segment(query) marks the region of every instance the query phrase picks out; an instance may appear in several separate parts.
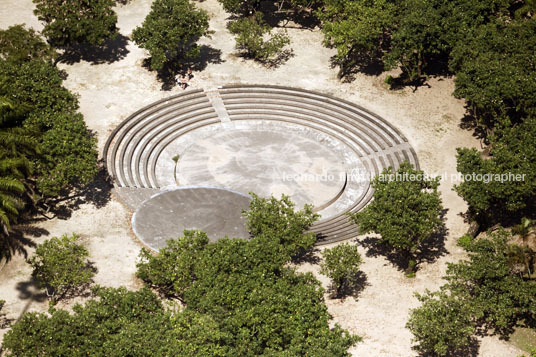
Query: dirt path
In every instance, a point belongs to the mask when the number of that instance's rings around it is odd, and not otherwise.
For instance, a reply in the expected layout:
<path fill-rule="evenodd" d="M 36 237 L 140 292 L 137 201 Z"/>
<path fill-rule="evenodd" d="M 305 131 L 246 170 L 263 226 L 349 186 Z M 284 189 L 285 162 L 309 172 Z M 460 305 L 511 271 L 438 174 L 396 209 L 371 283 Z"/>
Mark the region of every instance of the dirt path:
<path fill-rule="evenodd" d="M 422 168 L 429 173 L 456 173 L 455 149 L 460 146 L 479 147 L 471 132 L 458 128 L 465 110 L 463 102 L 452 97 L 453 81 L 447 78 L 433 78 L 415 92 L 410 89 L 389 92 L 384 83 L 385 73 L 379 76 L 357 75 L 352 83 L 342 83 L 336 78 L 337 70 L 329 67 L 330 59 L 336 51 L 322 47 L 322 33 L 318 30 L 288 29 L 294 54 L 285 64 L 275 69 L 268 69 L 259 64 L 237 57 L 234 53 L 234 40 L 225 28 L 227 15 L 216 0 L 207 0 L 196 4 L 209 12 L 211 29 L 215 31 L 211 39 L 203 39 L 206 68 L 195 73 L 190 85 L 194 88 L 210 88 L 234 82 L 288 85 L 325 92 L 358 104 L 386 118 L 403 132 L 417 152 Z M 411 348 L 411 333 L 404 327 L 410 309 L 419 305 L 413 293 L 440 287 L 447 262 L 463 258 L 463 251 L 455 245 L 456 239 L 468 229 L 459 214 L 466 210 L 465 202 L 452 191 L 452 182 L 446 181 L 441 186 L 448 232 L 444 245 L 448 253 L 432 263 L 423 263 L 415 279 L 408 279 L 382 256 L 366 256 L 366 249 L 359 247 L 365 261 L 362 268 L 367 278 L 366 286 L 356 299 L 326 300 L 336 323 L 363 337 L 363 342 L 351 349 L 354 356 L 406 356 L 415 355 Z M 144 51 L 129 43 L 115 55 L 120 59 L 112 63 L 93 64 L 84 60 L 59 66 L 70 74 L 64 85 L 80 95 L 80 106 L 89 127 L 98 136 L 100 153 L 108 135 L 118 123 L 135 110 L 158 99 L 180 91 L 177 87 L 165 92 L 154 74 L 143 68 Z M 140 246 L 131 233 L 129 211 L 113 197 L 104 207 L 98 208 L 91 204 L 84 204 L 67 219 L 55 219 L 37 224 L 44 232 L 35 242 L 54 236 L 74 232 L 81 234 L 99 271 L 95 280 L 101 285 L 137 287 L 139 283 L 134 276 L 136 259 Z M 45 311 L 48 304 L 30 281 L 30 269 L 22 256 L 16 256 L 0 273 L 0 298 L 7 301 L 6 311 L 10 319 L 16 319 L 24 311 Z M 0 27 L 5 28 L 16 23 L 25 23 L 39 30 L 41 26 L 32 13 L 32 0 L 3 0 L 0 12 Z M 136 26 L 140 24 L 150 8 L 151 0 L 132 0 L 129 5 L 118 7 L 120 33 L 128 37 Z M 494 337 L 483 339 L 480 350 L 480 356 L 516 356 L 522 352 Z M 318 273 L 318 266 L 305 264 L 299 269 L 314 272 L 327 288 L 328 281 Z M 0 329 L 0 339 L 5 331 Z"/>

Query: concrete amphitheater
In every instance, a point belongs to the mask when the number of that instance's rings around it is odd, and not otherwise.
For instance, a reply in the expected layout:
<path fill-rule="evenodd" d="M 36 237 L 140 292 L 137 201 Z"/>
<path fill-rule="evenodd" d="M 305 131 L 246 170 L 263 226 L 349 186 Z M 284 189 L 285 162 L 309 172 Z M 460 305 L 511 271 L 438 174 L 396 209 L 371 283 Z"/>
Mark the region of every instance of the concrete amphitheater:
<path fill-rule="evenodd" d="M 120 198 L 135 212 L 132 221 L 134 232 L 145 244 L 158 251 L 167 239 L 179 236 L 183 229 L 204 229 L 212 239 L 228 236 L 246 238 L 248 234 L 240 213 L 248 206 L 250 191 L 265 197 L 286 194 L 300 207 L 309 202 L 322 217 L 311 229 L 318 237 L 318 245 L 353 238 L 357 233 L 356 226 L 349 221 L 347 214 L 361 210 L 372 198 L 370 179 L 389 166 L 396 168 L 405 160 L 419 168 L 417 156 L 405 137 L 387 121 L 357 105 L 325 94 L 289 87 L 258 85 L 230 85 L 208 90 L 192 90 L 158 101 L 135 112 L 120 124 L 111 134 L 103 150 L 106 164 Z"/>

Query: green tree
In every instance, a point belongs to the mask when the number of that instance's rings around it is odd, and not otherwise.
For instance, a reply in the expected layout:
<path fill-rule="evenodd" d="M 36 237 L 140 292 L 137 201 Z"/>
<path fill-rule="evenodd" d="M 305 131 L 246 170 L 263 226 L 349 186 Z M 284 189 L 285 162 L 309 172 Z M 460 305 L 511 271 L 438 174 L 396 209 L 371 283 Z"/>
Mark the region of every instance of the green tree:
<path fill-rule="evenodd" d="M 524 20 L 505 23 L 493 23 L 485 26 L 481 26 L 469 40 L 459 42 L 452 53 L 451 68 L 456 71 L 454 95 L 459 98 L 464 98 L 469 102 L 470 108 L 479 125 L 486 129 L 495 127 L 506 117 L 513 123 L 520 122 L 529 115 L 536 115 L 536 84 L 532 77 L 536 70 L 536 20 Z"/>
<path fill-rule="evenodd" d="M 195 263 L 206 247 L 209 241 L 208 237 L 204 232 L 198 231 L 184 231 L 184 236 L 177 239 L 170 239 L 167 243 L 166 247 L 162 248 L 157 256 L 153 255 L 152 252 L 142 247 L 140 254 L 140 259 L 137 265 L 137 271 L 136 275 L 151 286 L 156 287 L 162 292 L 168 295 L 174 295 L 182 299 L 185 291 L 193 282 L 196 278 L 194 269 Z"/>
<path fill-rule="evenodd" d="M 397 8 L 396 4 L 389 0 L 346 1 L 334 0 L 324 0 L 324 7 L 317 10 L 316 15 L 323 23 L 322 30 L 324 34 L 324 45 L 337 48 L 337 59 L 342 67 L 338 76 L 343 77 L 354 66 L 365 65 L 383 56 L 383 48 L 387 45 L 389 29 L 393 26 Z"/>
<path fill-rule="evenodd" d="M 386 68 L 391 69 L 400 66 L 402 70 L 402 79 L 407 82 L 414 82 L 422 78 L 429 59 L 442 53 L 446 50 L 446 44 L 442 41 L 443 31 L 441 24 L 441 13 L 434 6 L 435 1 L 425 0 L 405 0 L 401 4 L 397 21 L 396 30 L 392 32 L 390 50 L 385 56 Z"/>
<path fill-rule="evenodd" d="M 50 63 L 40 60 L 32 60 L 23 63 L 0 62 L 0 96 L 8 97 L 18 106 L 27 108 L 27 112 L 19 118 L 18 126 L 22 127 L 33 135 L 37 142 L 35 146 L 37 152 L 44 153 L 34 160 L 34 171 L 37 190 L 45 196 L 57 196 L 62 192 L 71 190 L 76 184 L 88 184 L 98 171 L 97 162 L 96 139 L 88 130 L 82 116 L 78 112 L 78 102 L 77 97 L 63 87 L 61 73 Z"/>
<path fill-rule="evenodd" d="M 272 28 L 264 22 L 262 13 L 256 11 L 252 16 L 244 18 L 231 22 L 229 26 L 230 32 L 235 36 L 236 44 L 236 48 L 244 53 L 247 57 L 256 59 L 262 61 L 266 61 L 283 55 L 283 48 L 290 44 L 290 40 L 286 33 L 271 34 Z"/>
<path fill-rule="evenodd" d="M 354 282 L 356 277 L 359 272 L 359 268 L 362 262 L 362 258 L 358 252 L 357 246 L 352 246 L 346 243 L 342 243 L 330 249 L 325 249 L 322 253 L 324 260 L 321 266 L 321 273 L 327 276 L 331 279 L 336 290 L 336 296 L 338 297 L 342 296 L 345 290 Z"/>
<path fill-rule="evenodd" d="M 52 238 L 39 245 L 36 249 L 35 254 L 29 261 L 33 268 L 33 275 L 41 286 L 45 287 L 48 296 L 52 297 L 53 301 L 57 301 L 63 297 L 68 293 L 72 293 L 82 288 L 90 283 L 95 273 L 89 265 L 87 258 L 89 254 L 86 248 L 75 242 L 80 237 L 74 233 L 71 237 L 64 235 L 60 238 Z"/>
<path fill-rule="evenodd" d="M 513 327 L 520 319 L 529 318 L 534 318 L 536 310 L 536 282 L 529 280 L 525 280 L 515 273 L 510 264 L 509 253 L 511 234 L 503 229 L 490 234 L 488 238 L 469 240 L 460 240 L 459 244 L 468 252 L 469 259 L 455 264 L 449 264 L 446 277 L 448 290 L 453 294 L 460 295 L 468 293 L 475 316 L 479 323 L 487 329 L 491 329 L 504 335 L 508 335 Z"/>
<path fill-rule="evenodd" d="M 416 296 L 423 305 L 418 308 L 411 310 L 411 314 L 406 326 L 414 335 L 413 341 L 418 344 L 413 348 L 424 353 L 432 353 L 438 356 L 445 356 L 460 352 L 470 347 L 473 342 L 473 336 L 476 331 L 476 324 L 471 306 L 463 296 L 452 295 L 447 292 L 443 291 L 433 293 L 427 292 L 423 295 L 417 294 Z"/>
<path fill-rule="evenodd" d="M 386 169 L 371 182 L 374 190 L 374 199 L 363 211 L 355 213 L 351 218 L 355 223 L 359 225 L 359 229 L 362 234 L 373 232 L 381 235 L 381 239 L 398 252 L 403 254 L 408 260 L 407 274 L 414 273 L 416 265 L 416 255 L 423 242 L 441 227 L 440 215 L 442 210 L 441 200 L 437 189 L 439 185 L 440 178 L 428 179 L 422 170 L 415 170 L 409 162 L 405 161 L 401 165 L 399 169 L 395 171 L 391 168 Z"/>
<path fill-rule="evenodd" d="M 308 249 L 313 246 L 316 240 L 315 234 L 311 232 L 306 233 L 314 222 L 320 218 L 318 214 L 313 213 L 313 209 L 312 205 L 305 205 L 302 210 L 295 211 L 294 204 L 287 195 L 282 195 L 280 200 L 273 197 L 268 199 L 260 197 L 251 192 L 252 200 L 250 204 L 249 210 L 244 212 L 244 216 L 247 220 L 247 225 L 251 235 L 260 239 L 275 240 L 286 255 L 290 258 L 296 254 L 302 249 Z"/>
<path fill-rule="evenodd" d="M 133 39 L 137 45 L 149 51 L 151 58 L 150 69 L 157 70 L 162 68 L 166 62 L 185 58 L 189 59 L 198 57 L 200 53 L 200 49 L 196 42 L 203 36 L 210 35 L 207 12 L 198 9 L 187 0 L 155 0 L 151 7 L 151 11 L 147 16 L 141 26 L 136 28 L 133 32 Z"/>
<path fill-rule="evenodd" d="M 235 355 L 315 355 L 348 356 L 347 349 L 359 340 L 337 326 L 329 328 L 329 315 L 323 300 L 323 292 L 320 284 L 311 273 L 301 274 L 289 267 L 291 252 L 303 245 L 304 238 L 310 239 L 312 235 L 303 233 L 316 218 L 308 206 L 302 211 L 295 212 L 291 201 L 285 196 L 281 200 L 260 198 L 253 195 L 250 210 L 246 215 L 252 236 L 249 240 L 224 238 L 212 243 L 207 243 L 206 237 L 198 232 L 185 232 L 185 237 L 168 241 L 168 245 L 154 258 L 147 258 L 146 254 L 142 252 L 143 263 L 138 267 L 144 274 L 138 274 L 152 286 L 164 292 L 174 289 L 176 296 L 181 296 L 186 307 L 184 312 L 195 312 L 209 317 L 218 324 L 218 331 L 226 337 L 224 345 Z"/>
<path fill-rule="evenodd" d="M 512 127 L 498 128 L 490 138 L 491 148 L 491 158 L 485 160 L 476 149 L 457 149 L 457 170 L 464 176 L 470 178 L 455 186 L 456 192 L 469 204 L 471 216 L 485 228 L 501 222 L 506 223 L 514 221 L 526 215 L 534 210 L 536 186 L 536 149 L 533 145 L 536 141 L 536 118 L 527 118 L 524 122 Z M 473 179 L 473 175 L 480 175 L 481 179 Z M 515 175 L 519 175 L 519 180 L 515 179 Z M 488 179 L 482 179 L 487 175 Z"/>
<path fill-rule="evenodd" d="M 52 45 L 59 47 L 67 47 L 74 44 L 85 43 L 93 45 L 101 45 L 103 41 L 116 35 L 117 31 L 116 24 L 117 20 L 117 16 L 113 9 L 115 2 L 114 0 L 73 0 L 69 1 L 57 0 L 32 0 L 36 6 L 35 14 L 44 24 L 43 34 Z"/>
<path fill-rule="evenodd" d="M 19 63 L 35 59 L 40 59 L 53 62 L 57 56 L 57 54 L 54 49 L 41 38 L 39 34 L 32 29 L 27 29 L 22 25 L 10 26 L 7 30 L 0 30 L 0 59 L 12 62 Z"/>
<path fill-rule="evenodd" d="M 512 268 L 509 257 L 511 234 L 501 228 L 500 230 L 485 237 L 473 239 L 469 236 L 464 236 L 457 242 L 468 252 L 468 259 L 455 263 L 448 263 L 446 282 L 438 292 L 417 296 L 424 305 L 413 310 L 407 326 L 415 336 L 416 348 L 422 352 L 432 353 L 443 356 L 456 350 L 462 350 L 469 346 L 473 334 L 478 329 L 484 332 L 497 333 L 505 337 L 511 334 L 515 325 L 534 319 L 536 310 L 536 283 L 532 280 L 522 279 Z"/>
<path fill-rule="evenodd" d="M 37 148 L 36 150 L 37 142 L 28 129 L 20 126 L 23 118 L 26 113 L 26 109 L 16 104 L 4 97 L 0 97 L 0 211 L 0 224 L 1 230 L 0 237 L 10 234 L 9 233 L 11 223 L 16 222 L 19 215 L 19 211 L 24 205 L 23 195 L 27 190 L 26 179 L 33 171 L 32 158 L 36 158 Z M 0 256 L 3 250 L 0 242 Z"/>

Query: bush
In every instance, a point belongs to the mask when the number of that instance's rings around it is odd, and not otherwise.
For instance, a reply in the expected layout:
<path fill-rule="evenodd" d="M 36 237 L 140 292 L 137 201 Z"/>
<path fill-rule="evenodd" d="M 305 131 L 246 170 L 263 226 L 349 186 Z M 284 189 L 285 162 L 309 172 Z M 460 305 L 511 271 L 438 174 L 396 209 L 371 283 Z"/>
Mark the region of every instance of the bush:
<path fill-rule="evenodd" d="M 0 30 L 0 59 L 11 62 L 20 63 L 35 59 L 39 59 L 52 62 L 57 56 L 56 51 L 48 44 L 32 29 L 27 29 L 22 25 L 10 26 L 7 30 Z"/>
<path fill-rule="evenodd" d="M 58 0 L 33 0 L 36 7 L 34 12 L 38 19 L 44 23 L 43 35 L 54 45 L 62 47 L 80 43 L 88 43 L 94 45 L 100 45 L 104 40 L 113 36 L 117 33 L 116 23 L 117 21 L 117 16 L 113 9 L 116 0 L 94 0 L 90 1 L 80 0 L 72 0 L 68 1 Z"/>
<path fill-rule="evenodd" d="M 357 246 L 352 246 L 346 243 L 342 243 L 331 249 L 325 249 L 322 253 L 324 260 L 321 266 L 321 273 L 327 276 L 331 279 L 336 290 L 336 296 L 340 297 L 348 287 L 355 279 L 359 271 L 359 268 L 362 262 L 362 258 L 358 252 Z"/>
<path fill-rule="evenodd" d="M 76 243 L 79 236 L 74 234 L 70 237 L 64 235 L 60 238 L 55 237 L 37 246 L 34 256 L 29 261 L 33 268 L 32 275 L 40 285 L 46 288 L 47 295 L 52 297 L 53 301 L 57 301 L 63 297 L 68 293 L 72 293 L 89 284 L 92 280 L 95 273 L 88 264 L 87 258 L 89 254 L 86 248 Z"/>
<path fill-rule="evenodd" d="M 396 251 L 402 254 L 408 261 L 407 274 L 414 273 L 416 265 L 416 255 L 423 242 L 441 227 L 442 223 L 440 217 L 442 209 L 441 199 L 437 190 L 440 178 L 428 179 L 423 171 L 414 169 L 410 163 L 405 160 L 396 172 L 391 167 L 385 170 L 371 182 L 374 189 L 374 199 L 364 210 L 353 215 L 352 220 L 359 225 L 359 229 L 362 234 L 373 232 L 381 235 L 381 239 Z"/>
<path fill-rule="evenodd" d="M 140 255 L 140 260 L 137 264 L 137 271 L 136 275 L 151 286 L 156 287 L 162 292 L 168 295 L 172 295 L 182 298 L 186 289 L 192 284 L 195 279 L 194 265 L 209 242 L 208 236 L 204 232 L 198 231 L 184 231 L 184 237 L 173 239 L 167 241 L 167 246 L 161 249 L 158 255 L 154 256 L 149 250 L 142 248 Z"/>
<path fill-rule="evenodd" d="M 311 226 L 320 216 L 314 213 L 312 205 L 305 205 L 302 211 L 294 211 L 294 204 L 287 195 L 282 195 L 281 201 L 273 197 L 269 199 L 259 197 L 251 192 L 252 199 L 248 212 L 244 212 L 250 234 L 259 239 L 275 240 L 288 258 L 291 258 L 303 249 L 308 249 L 313 246 L 316 240 L 315 234 L 311 232 L 305 234 Z"/>
<path fill-rule="evenodd" d="M 271 27 L 264 22 L 262 13 L 256 12 L 253 16 L 236 20 L 229 25 L 230 32 L 235 35 L 236 43 L 236 48 L 244 53 L 247 57 L 256 59 L 260 61 L 267 61 L 283 54 L 283 48 L 290 44 L 290 38 L 285 34 L 279 34 L 271 35 Z M 268 35 L 270 39 L 265 39 Z"/>
<path fill-rule="evenodd" d="M 415 349 L 424 353 L 431 352 L 439 356 L 446 356 L 470 347 L 473 341 L 473 335 L 476 330 L 471 305 L 462 297 L 451 295 L 445 292 L 431 293 L 424 295 L 416 294 L 422 305 L 421 307 L 411 310 L 411 316 L 406 326 L 415 336 L 413 341 L 418 343 Z"/>
<path fill-rule="evenodd" d="M 201 37 L 210 34 L 207 12 L 198 9 L 187 0 L 155 0 L 151 7 L 151 11 L 147 16 L 141 26 L 136 28 L 133 32 L 133 39 L 140 47 L 148 50 L 151 56 L 150 68 L 154 70 L 161 70 L 166 62 L 185 58 L 189 59 L 198 57 L 200 52 L 197 42 Z"/>
<path fill-rule="evenodd" d="M 443 356 L 453 351 L 468 348 L 474 333 L 477 329 L 486 332 L 498 333 L 503 337 L 509 336 L 513 331 L 514 326 L 522 322 L 533 321 L 536 317 L 536 281 L 523 279 L 516 273 L 509 255 L 511 248 L 511 234 L 501 229 L 488 237 L 470 240 L 466 235 L 457 242 L 468 252 L 468 259 L 455 263 L 448 263 L 446 283 L 439 292 L 418 296 L 423 305 L 413 310 L 407 326 L 415 336 L 418 350 Z"/>

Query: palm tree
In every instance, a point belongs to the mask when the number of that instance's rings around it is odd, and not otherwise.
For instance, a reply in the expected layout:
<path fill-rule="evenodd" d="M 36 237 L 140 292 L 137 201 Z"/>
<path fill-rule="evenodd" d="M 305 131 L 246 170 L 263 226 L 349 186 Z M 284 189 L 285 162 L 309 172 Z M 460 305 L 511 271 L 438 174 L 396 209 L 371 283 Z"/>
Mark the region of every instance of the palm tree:
<path fill-rule="evenodd" d="M 524 217 L 519 225 L 517 225 L 512 228 L 512 232 L 519 235 L 522 239 L 523 243 L 523 249 L 518 253 L 522 255 L 526 271 L 528 274 L 529 279 L 532 274 L 531 269 L 534 264 L 534 258 L 535 252 L 529 247 L 528 242 L 528 238 L 536 234 L 535 225 L 536 225 L 536 221 Z"/>
<path fill-rule="evenodd" d="M 26 108 L 16 105 L 4 97 L 0 97 L 0 224 L 1 232 L 8 235 L 12 223 L 17 221 L 20 209 L 24 206 L 23 196 L 26 191 L 27 185 L 26 180 L 32 172 L 32 160 L 37 153 L 37 141 L 30 131 L 31 130 L 22 126 L 22 122 L 27 112 Z"/>

